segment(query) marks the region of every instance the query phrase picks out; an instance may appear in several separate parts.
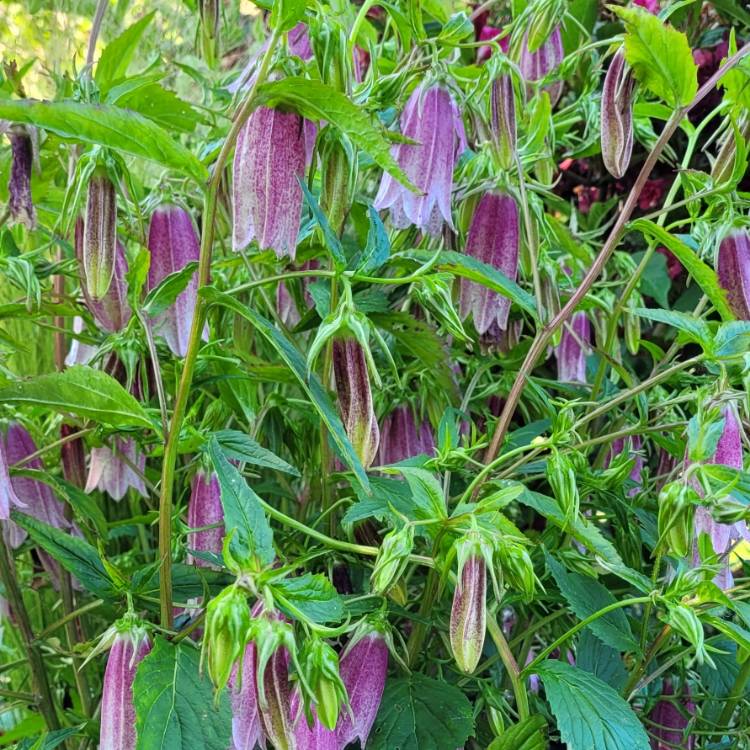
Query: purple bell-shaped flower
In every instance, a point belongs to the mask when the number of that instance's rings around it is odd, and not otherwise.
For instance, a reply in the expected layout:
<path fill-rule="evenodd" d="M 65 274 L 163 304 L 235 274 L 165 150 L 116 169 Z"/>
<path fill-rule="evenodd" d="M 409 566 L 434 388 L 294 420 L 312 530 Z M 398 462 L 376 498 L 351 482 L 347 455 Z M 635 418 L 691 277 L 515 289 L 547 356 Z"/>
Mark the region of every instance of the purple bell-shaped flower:
<path fill-rule="evenodd" d="M 716 269 L 719 281 L 726 292 L 729 305 L 736 316 L 741 320 L 750 320 L 750 233 L 743 231 L 734 231 L 725 238 L 720 244 L 716 263 Z"/>
<path fill-rule="evenodd" d="M 586 361 L 587 349 L 590 343 L 590 325 L 587 315 L 583 312 L 576 312 L 563 328 L 560 343 L 556 349 L 558 378 L 559 382 L 578 383 L 586 384 Z"/>
<path fill-rule="evenodd" d="M 221 555 L 224 536 L 224 516 L 218 479 L 213 472 L 208 478 L 203 471 L 198 471 L 193 479 L 188 508 L 187 524 L 192 529 L 203 529 L 188 533 L 187 542 L 187 549 Z M 210 563 L 188 552 L 187 563 L 202 567 L 212 567 Z"/>
<path fill-rule="evenodd" d="M 379 464 L 384 465 L 396 463 L 425 453 L 429 458 L 433 456 L 435 446 L 433 433 L 429 421 L 425 419 L 417 426 L 411 407 L 405 404 L 397 407 L 384 419 L 380 433 Z"/>
<path fill-rule="evenodd" d="M 89 493 L 96 489 L 106 492 L 117 502 L 122 499 L 130 486 L 144 497 L 148 494 L 142 477 L 145 467 L 145 456 L 138 450 L 133 438 L 115 438 L 115 451 L 106 446 L 92 448 L 91 453 L 89 471 L 85 492 Z"/>

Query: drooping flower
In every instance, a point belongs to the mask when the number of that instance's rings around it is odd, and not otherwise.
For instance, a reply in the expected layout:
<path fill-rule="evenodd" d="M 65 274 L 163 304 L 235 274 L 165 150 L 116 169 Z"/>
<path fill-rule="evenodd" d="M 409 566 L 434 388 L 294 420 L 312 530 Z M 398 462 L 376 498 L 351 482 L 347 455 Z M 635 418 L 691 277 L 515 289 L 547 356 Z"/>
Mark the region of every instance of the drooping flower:
<path fill-rule="evenodd" d="M 11 507 L 21 507 L 24 505 L 15 492 L 10 477 L 4 441 L 0 439 L 0 520 L 9 520 Z"/>
<path fill-rule="evenodd" d="M 299 690 L 295 690 L 290 707 L 291 716 L 295 718 L 294 731 L 294 745 L 297 750 L 341 750 L 336 731 L 326 728 L 319 719 L 315 706 L 311 708 L 313 723 L 310 727 L 302 708 L 302 703 Z"/>
<path fill-rule="evenodd" d="M 150 289 L 154 288 L 168 275 L 181 270 L 190 262 L 199 260 L 200 252 L 199 241 L 190 215 L 182 208 L 172 205 L 165 205 L 158 208 L 152 215 L 149 230 L 148 245 L 151 257 L 148 275 L 148 284 Z M 188 341 L 196 306 L 198 283 L 197 274 L 194 274 L 183 292 L 179 294 L 170 308 L 155 318 L 154 329 L 156 333 L 163 336 L 172 352 L 179 357 L 183 357 L 187 354 Z"/>
<path fill-rule="evenodd" d="M 654 178 L 646 181 L 638 197 L 638 203 L 640 210 L 647 211 L 657 208 L 660 204 L 667 188 L 669 181 L 665 178 Z"/>
<path fill-rule="evenodd" d="M 638 435 L 634 435 L 628 438 L 628 442 L 623 438 L 618 438 L 613 441 L 610 451 L 604 464 L 608 467 L 613 457 L 627 450 L 629 457 L 636 459 L 630 473 L 629 477 L 637 486 L 630 489 L 628 495 L 632 497 L 638 493 L 642 485 L 642 472 L 644 465 L 644 460 L 642 456 L 639 452 L 642 445 L 641 439 Z"/>
<path fill-rule="evenodd" d="M 98 167 L 89 180 L 87 191 L 87 198 L 82 247 L 83 273 L 88 294 L 95 300 L 101 300 L 108 291 L 113 277 L 116 251 L 116 228 L 117 212 L 115 187 L 103 169 Z"/>
<path fill-rule="evenodd" d="M 380 433 L 379 464 L 384 465 L 396 463 L 421 454 L 425 454 L 432 458 L 434 451 L 434 438 L 429 421 L 425 419 L 417 426 L 411 406 L 405 404 L 397 407 L 384 419 Z"/>
<path fill-rule="evenodd" d="M 463 672 L 470 674 L 475 670 L 481 657 L 486 631 L 486 600 L 487 574 L 485 559 L 480 554 L 471 554 L 463 563 L 458 573 L 458 581 L 454 592 L 449 629 L 451 647 L 456 664 Z"/>
<path fill-rule="evenodd" d="M 11 222 L 24 224 L 28 229 L 34 229 L 36 225 L 36 214 L 32 199 L 30 181 L 34 157 L 33 142 L 26 128 L 12 124 L 6 132 L 11 145 L 11 166 L 8 187 L 9 198 L 8 207 Z"/>
<path fill-rule="evenodd" d="M 482 197 L 474 212 L 466 243 L 465 254 L 492 266 L 513 281 L 517 278 L 520 239 L 519 230 L 518 208 L 514 199 L 505 194 L 490 192 Z M 472 315 L 475 328 L 480 335 L 486 333 L 494 322 L 500 330 L 506 330 L 510 308 L 510 299 L 475 282 L 462 279 L 460 290 L 460 310 L 462 319 Z"/>
<path fill-rule="evenodd" d="M 371 465 L 377 453 L 380 436 L 377 420 L 375 416 L 365 354 L 360 344 L 352 338 L 335 340 L 333 346 L 333 367 L 335 383 L 342 419 L 348 436 L 363 466 L 367 468 Z"/>
<path fill-rule="evenodd" d="M 719 281 L 727 295 L 727 300 L 734 314 L 741 320 L 750 320 L 750 234 L 743 231 L 735 231 L 730 234 L 720 243 L 716 263 L 716 268 Z"/>
<path fill-rule="evenodd" d="M 351 714 L 344 708 L 341 713 L 336 731 L 339 742 L 339 748 L 343 748 L 358 739 L 362 748 L 366 746 L 370 732 L 378 712 L 386 680 L 388 665 L 388 649 L 383 633 L 370 625 L 365 624 L 362 629 L 352 637 L 343 654 L 340 663 L 340 674 L 346 688 L 349 699 Z"/>
<path fill-rule="evenodd" d="M 236 252 L 242 250 L 255 240 L 261 250 L 273 249 L 279 259 L 287 255 L 294 260 L 302 206 L 302 192 L 298 180 L 303 179 L 306 161 L 305 136 L 302 118 L 298 114 L 260 106 L 251 115 L 239 134 L 235 151 L 233 175 L 233 247 Z"/>
<path fill-rule="evenodd" d="M 635 80 L 625 58 L 624 52 L 622 48 L 616 52 L 611 61 L 604 80 L 601 103 L 601 127 L 600 131 L 602 155 L 605 167 L 614 178 L 621 178 L 626 172 L 630 162 L 633 146 L 633 96 L 635 88 Z"/>
<path fill-rule="evenodd" d="M 103 683 L 101 711 L 100 749 L 105 750 L 136 750 L 136 720 L 133 693 L 133 685 L 138 665 L 152 649 L 146 631 L 139 627 L 117 633 L 108 656 Z"/>
<path fill-rule="evenodd" d="M 524 80 L 531 83 L 535 82 L 545 77 L 561 64 L 564 56 L 561 31 L 558 25 L 543 44 L 533 52 L 529 52 L 528 41 L 528 33 L 524 35 L 520 52 L 519 67 Z M 553 107 L 562 95 L 563 85 L 562 81 L 557 81 L 546 87 Z"/>
<path fill-rule="evenodd" d="M 193 531 L 188 533 L 187 542 L 187 549 L 221 555 L 224 535 L 224 516 L 220 488 L 217 476 L 213 472 L 208 478 L 203 471 L 198 471 L 193 479 L 188 508 L 187 524 L 192 529 L 204 529 L 200 531 Z M 202 567 L 213 567 L 210 563 L 188 552 L 187 563 Z"/>
<path fill-rule="evenodd" d="M 649 716 L 650 722 L 651 746 L 653 750 L 672 750 L 672 748 L 682 748 L 686 750 L 692 750 L 695 746 L 695 737 L 691 734 L 685 735 L 692 716 L 695 712 L 695 707 L 687 692 L 675 700 L 674 691 L 671 681 L 666 679 L 663 686 L 663 697 L 656 703 Z"/>
<path fill-rule="evenodd" d="M 250 642 L 246 647 L 241 663 L 241 674 L 239 674 L 240 664 L 235 664 L 228 683 L 230 691 L 232 710 L 232 746 L 229 750 L 254 750 L 261 740 L 261 728 L 257 697 L 256 674 L 256 646 Z"/>
<path fill-rule="evenodd" d="M 145 466 L 145 456 L 138 450 L 133 438 L 118 438 L 114 440 L 115 447 L 114 451 L 107 446 L 96 447 L 91 449 L 89 472 L 85 492 L 89 493 L 96 489 L 101 490 L 117 501 L 122 499 L 130 487 L 143 496 L 148 495 L 142 476 Z"/>
<path fill-rule="evenodd" d="M 556 350 L 558 377 L 559 382 L 586 383 L 586 350 L 590 343 L 590 325 L 587 315 L 583 312 L 576 312 L 572 317 L 569 324 L 563 327 L 560 343 Z"/>
<path fill-rule="evenodd" d="M 487 41 L 494 39 L 501 34 L 502 30 L 498 28 L 488 25 L 483 25 L 476 35 L 476 41 L 480 42 Z M 488 44 L 479 47 L 477 51 L 477 63 L 482 63 L 489 59 L 495 49 L 494 46 Z M 505 36 L 499 41 L 499 45 L 503 52 L 507 53 L 509 46 L 509 37 Z"/>
<path fill-rule="evenodd" d="M 456 162 L 466 146 L 466 138 L 460 111 L 451 93 L 440 85 L 427 86 L 423 84 L 415 89 L 408 101 L 400 118 L 402 134 L 417 144 L 396 144 L 392 150 L 392 155 L 411 182 L 420 191 L 416 194 L 404 186 L 388 173 L 384 173 L 374 205 L 379 210 L 390 209 L 392 223 L 395 227 L 403 229 L 413 224 L 430 235 L 439 235 L 444 221 L 454 228 L 451 212 L 451 195 L 453 187 L 453 173 Z"/>
<path fill-rule="evenodd" d="M 289 679 L 289 664 L 290 658 L 289 651 L 283 646 L 276 649 L 270 658 L 263 673 L 263 686 L 266 702 L 260 701 L 260 713 L 263 730 L 265 736 L 276 750 L 297 750 L 294 728 L 294 718 L 292 714 L 292 702 L 293 686 Z"/>
<path fill-rule="evenodd" d="M 65 359 L 65 365 L 71 367 L 78 364 L 83 365 L 88 364 L 96 354 L 97 347 L 79 340 L 78 336 L 84 331 L 84 320 L 79 316 L 75 316 L 73 320 L 71 343 Z"/>

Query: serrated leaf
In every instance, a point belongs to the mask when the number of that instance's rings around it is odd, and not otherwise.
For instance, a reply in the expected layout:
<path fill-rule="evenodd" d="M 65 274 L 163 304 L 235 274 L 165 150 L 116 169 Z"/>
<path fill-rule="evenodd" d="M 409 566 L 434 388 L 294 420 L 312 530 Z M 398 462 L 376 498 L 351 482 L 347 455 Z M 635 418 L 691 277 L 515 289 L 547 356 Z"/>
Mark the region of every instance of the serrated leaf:
<path fill-rule="evenodd" d="M 619 652 L 604 643 L 592 633 L 588 627 L 581 632 L 576 648 L 576 666 L 593 674 L 616 690 L 620 692 L 626 683 L 628 675 Z"/>
<path fill-rule="evenodd" d="M 198 650 L 184 643 L 172 644 L 160 636 L 155 642 L 153 649 L 138 666 L 133 691 L 136 714 L 137 750 L 225 750 L 231 743 L 232 714 L 228 695 L 225 690 L 214 699 L 214 690 L 207 675 L 199 670 L 200 656 Z"/>
<path fill-rule="evenodd" d="M 408 677 L 388 680 L 374 725 L 367 744 L 367 750 L 454 750 L 458 747 L 463 747 L 473 730 L 473 718 L 471 705 L 461 690 L 445 682 L 431 679 L 418 673 L 414 673 Z"/>
<path fill-rule="evenodd" d="M 117 98 L 114 97 L 115 91 L 110 92 L 112 102 L 123 108 L 137 112 L 141 114 L 171 132 L 177 131 L 188 132 L 194 131 L 197 124 L 205 119 L 189 103 L 179 98 L 173 91 L 166 89 L 158 82 L 152 82 L 141 86 L 134 87 L 129 91 L 123 91 L 124 87 L 118 87 Z"/>
<path fill-rule="evenodd" d="M 114 593 L 113 583 L 107 572 L 97 551 L 85 541 L 76 536 L 48 525 L 32 517 L 15 510 L 11 514 L 12 520 L 27 532 L 34 542 L 58 562 L 70 573 L 76 577 L 84 587 L 98 597 L 107 598 L 112 597 Z"/>
<path fill-rule="evenodd" d="M 8 404 L 20 404 L 45 407 L 64 414 L 72 414 L 114 427 L 132 427 L 153 428 L 153 424 L 139 402 L 113 378 L 105 373 L 87 366 L 77 365 L 62 372 L 42 375 L 32 379 L 20 381 L 0 389 L 0 402 Z"/>
<path fill-rule="evenodd" d="M 719 283 L 716 272 L 701 260 L 698 256 L 689 246 L 667 231 L 652 221 L 644 219 L 637 219 L 631 223 L 631 228 L 636 231 L 640 231 L 668 249 L 695 280 L 712 303 L 723 320 L 730 321 L 735 318 L 726 299 L 726 293 Z"/>
<path fill-rule="evenodd" d="M 125 76 L 138 44 L 143 34 L 155 15 L 154 10 L 138 20 L 126 29 L 117 37 L 107 44 L 96 66 L 94 78 L 101 92 L 106 93 L 114 82 Z"/>
<path fill-rule="evenodd" d="M 546 563 L 564 597 L 577 617 L 582 620 L 616 601 L 607 588 L 597 581 L 581 574 L 568 571 L 545 551 Z M 621 609 L 612 611 L 594 621 L 588 626 L 604 643 L 621 652 L 638 652 L 639 646 L 633 635 L 625 613 Z"/>
<path fill-rule="evenodd" d="M 627 32 L 625 38 L 625 57 L 632 69 L 635 77 L 644 87 L 673 107 L 688 105 L 697 93 L 697 68 L 687 36 L 664 22 L 657 16 L 639 7 L 610 7 L 625 23 Z"/>
<path fill-rule="evenodd" d="M 445 518 L 447 514 L 445 504 L 442 487 L 433 474 L 425 469 L 401 466 L 399 470 L 406 480 L 412 493 L 419 515 L 426 519 Z"/>
<path fill-rule="evenodd" d="M 340 91 L 321 82 L 300 77 L 290 77 L 277 81 L 264 84 L 257 91 L 257 105 L 275 106 L 284 105 L 294 109 L 305 118 L 314 122 L 324 120 L 333 125 L 347 135 L 354 144 L 370 155 L 378 165 L 409 189 L 416 191 L 391 154 L 390 144 L 384 135 L 381 128 L 363 108 L 355 104 Z"/>
<path fill-rule="evenodd" d="M 272 9 L 270 19 L 270 26 L 279 33 L 284 33 L 290 31 L 304 16 L 306 5 L 305 0 L 274 0 L 272 4 Z"/>
<path fill-rule="evenodd" d="M 133 111 L 120 108 L 110 104 L 96 104 L 68 101 L 44 101 L 0 99 L 0 118 L 20 123 L 30 124 L 79 142 L 103 146 L 162 164 L 167 167 L 184 172 L 202 184 L 208 177 L 207 169 L 186 147 L 174 139 L 162 128 L 151 120 Z"/>
<path fill-rule="evenodd" d="M 750 321 L 731 321 L 720 326 L 714 338 L 714 354 L 717 358 L 726 359 L 742 356 L 750 350 Z"/>
<path fill-rule="evenodd" d="M 339 622 L 343 619 L 345 612 L 343 600 L 328 579 L 320 574 L 306 573 L 297 577 L 287 578 L 274 583 L 271 587 L 278 598 L 280 608 L 296 619 L 297 615 L 284 605 L 290 604 L 314 622 L 319 623 Z"/>
<path fill-rule="evenodd" d="M 509 727 L 489 745 L 488 750 L 546 750 L 547 744 L 544 735 L 544 730 L 547 725 L 546 719 L 540 715 L 533 715 L 520 722 Z"/>
<path fill-rule="evenodd" d="M 242 432 L 234 430 L 223 430 L 212 433 L 227 458 L 233 460 L 269 468 L 296 476 L 300 476 L 299 471 L 271 451 L 263 447 L 248 435 Z"/>
<path fill-rule="evenodd" d="M 303 389 L 307 394 L 340 451 L 344 460 L 365 489 L 369 492 L 369 484 L 367 476 L 347 436 L 342 423 L 332 404 L 330 399 L 317 377 L 313 373 L 308 373 L 305 360 L 298 350 L 272 323 L 255 311 L 230 296 L 210 287 L 204 287 L 199 293 L 211 303 L 219 304 L 232 310 L 249 321 L 255 328 L 273 347 L 296 377 Z"/>
<path fill-rule="evenodd" d="M 370 480 L 371 494 L 357 491 L 358 501 L 349 507 L 341 522 L 346 526 L 352 525 L 368 518 L 375 518 L 380 521 L 389 520 L 393 525 L 397 519 L 392 510 L 410 520 L 416 520 L 420 517 L 413 493 L 404 480 L 373 476 Z"/>
<path fill-rule="evenodd" d="M 568 750 L 651 750 L 648 736 L 636 715 L 626 701 L 608 685 L 590 673 L 557 660 L 547 660 L 536 669 L 544 684 L 546 696 L 556 720 L 562 740 L 567 744 Z"/>
<path fill-rule="evenodd" d="M 149 291 L 143 303 L 143 312 L 149 317 L 156 317 L 173 305 L 176 299 L 187 287 L 194 275 L 198 267 L 198 261 L 190 261 L 181 269 L 169 274 L 155 287 Z"/>
<path fill-rule="evenodd" d="M 275 551 L 273 545 L 273 533 L 264 512 L 259 498 L 236 468 L 227 459 L 215 436 L 208 441 L 208 452 L 220 485 L 225 528 L 233 533 L 230 543 L 230 551 L 239 562 L 248 562 L 255 556 L 263 566 L 271 564 L 275 558 Z"/>

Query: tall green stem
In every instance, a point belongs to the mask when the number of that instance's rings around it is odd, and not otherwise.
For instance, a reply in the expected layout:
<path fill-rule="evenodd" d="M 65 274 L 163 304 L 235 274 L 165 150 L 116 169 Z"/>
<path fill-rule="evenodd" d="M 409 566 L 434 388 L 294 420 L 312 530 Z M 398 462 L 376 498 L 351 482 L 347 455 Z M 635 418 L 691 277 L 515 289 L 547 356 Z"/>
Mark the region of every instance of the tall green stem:
<path fill-rule="evenodd" d="M 519 721 L 525 720 L 529 715 L 528 697 L 524 680 L 521 675 L 518 665 L 498 624 L 496 616 L 488 617 L 487 626 L 488 630 L 498 651 L 499 656 L 505 668 L 511 683 L 515 698 Z"/>

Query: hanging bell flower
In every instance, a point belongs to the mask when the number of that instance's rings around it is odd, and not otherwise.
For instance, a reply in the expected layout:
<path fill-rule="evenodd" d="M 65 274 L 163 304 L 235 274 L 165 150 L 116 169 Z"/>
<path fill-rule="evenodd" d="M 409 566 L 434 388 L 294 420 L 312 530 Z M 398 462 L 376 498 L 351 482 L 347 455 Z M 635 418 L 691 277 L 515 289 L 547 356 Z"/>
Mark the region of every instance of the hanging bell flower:
<path fill-rule="evenodd" d="M 518 208 L 514 199 L 505 194 L 490 192 L 482 197 L 474 212 L 466 243 L 466 254 L 492 266 L 513 281 L 517 280 L 520 241 Z M 460 289 L 460 314 L 465 320 L 471 313 L 477 332 L 481 335 L 486 333 L 494 323 L 502 331 L 507 330 L 510 307 L 510 299 L 473 281 L 462 279 Z"/>
<path fill-rule="evenodd" d="M 634 464 L 629 475 L 630 480 L 637 485 L 628 491 L 628 496 L 632 497 L 639 493 L 642 483 L 642 472 L 644 465 L 644 461 L 643 457 L 639 452 L 642 445 L 641 438 L 637 435 L 633 435 L 628 438 L 628 444 L 624 438 L 618 438 L 613 441 L 610 451 L 605 461 L 605 467 L 609 465 L 614 457 L 622 453 L 627 449 L 628 455 L 634 459 Z"/>
<path fill-rule="evenodd" d="M 696 739 L 692 734 L 686 734 L 692 716 L 695 712 L 695 707 L 686 691 L 678 700 L 673 699 L 674 689 L 670 680 L 666 679 L 663 686 L 663 697 L 656 703 L 649 716 L 650 724 L 651 743 L 653 750 L 670 750 L 674 748 L 683 748 L 689 750 L 695 749 Z"/>
<path fill-rule="evenodd" d="M 8 462 L 6 456 L 5 441 L 0 440 L 0 520 L 9 520 L 11 507 L 24 507 L 24 503 L 20 500 L 16 494 L 12 484 L 9 472 Z"/>
<path fill-rule="evenodd" d="M 361 345 L 354 338 L 340 340 L 335 340 L 333 344 L 333 367 L 335 383 L 342 419 L 349 439 L 363 466 L 367 469 L 372 463 L 377 453 L 380 437 L 378 424 L 375 416 L 365 354 Z"/>
<path fill-rule="evenodd" d="M 212 472 L 208 478 L 203 471 L 198 471 L 193 479 L 188 507 L 187 525 L 192 529 L 202 529 L 189 532 L 187 538 L 187 546 L 189 550 L 212 553 L 221 556 L 224 536 L 224 516 L 219 483 L 216 474 Z M 188 552 L 187 557 L 187 563 L 202 567 L 215 567 L 209 562 Z"/>
<path fill-rule="evenodd" d="M 383 174 L 380 188 L 373 205 L 378 210 L 390 209 L 392 226 L 401 229 L 414 225 L 435 237 L 440 233 L 444 222 L 453 230 L 454 226 L 451 211 L 451 197 L 453 186 L 453 173 L 457 160 L 466 147 L 465 131 L 460 111 L 451 93 L 444 87 L 436 85 L 428 87 L 424 84 L 414 89 L 400 118 L 402 134 L 417 144 L 396 144 L 392 150 L 392 155 L 409 180 L 420 191 L 416 194 L 404 186 L 388 173 Z"/>
<path fill-rule="evenodd" d="M 559 66 L 564 57 L 561 31 L 558 25 L 543 44 L 533 52 L 529 51 L 528 32 L 523 38 L 519 63 L 519 67 L 524 80 L 528 82 L 535 82 L 545 77 Z M 560 80 L 546 87 L 550 97 L 551 105 L 554 106 L 560 98 L 563 88 L 563 84 Z"/>
<path fill-rule="evenodd" d="M 113 277 L 116 252 L 116 231 L 117 211 L 115 187 L 107 175 L 103 168 L 97 168 L 92 175 L 88 184 L 82 248 L 83 267 L 86 289 L 91 298 L 96 301 L 100 300 L 107 294 Z"/>
<path fill-rule="evenodd" d="M 138 665 L 152 649 L 145 628 L 132 626 L 116 634 L 109 653 L 103 683 L 101 710 L 100 749 L 105 750 L 136 750 L 136 719 L 133 698 L 133 685 Z"/>
<path fill-rule="evenodd" d="M 302 207 L 302 192 L 298 181 L 304 178 L 306 160 L 305 135 L 302 118 L 298 114 L 260 106 L 251 115 L 239 134 L 236 146 L 233 171 L 233 247 L 235 251 L 243 250 L 255 239 L 260 250 L 273 249 L 278 258 L 295 257 Z"/>
<path fill-rule="evenodd" d="M 729 306 L 739 320 L 750 320 L 750 234 L 744 231 L 733 231 L 720 243 L 716 264 L 717 273 L 720 284 L 726 292 Z"/>
<path fill-rule="evenodd" d="M 586 350 L 590 343 L 590 325 L 587 315 L 583 312 L 576 312 L 572 317 L 569 323 L 563 327 L 560 343 L 556 349 L 558 378 L 558 382 L 579 383 L 586 384 Z"/>
<path fill-rule="evenodd" d="M 260 700 L 260 713 L 264 735 L 276 750 L 297 750 L 295 731 L 295 718 L 304 721 L 301 711 L 298 710 L 296 718 L 292 713 L 292 704 L 293 686 L 289 679 L 289 667 L 290 655 L 288 650 L 283 646 L 276 649 L 268 661 L 263 671 L 262 682 L 264 700 Z"/>
<path fill-rule="evenodd" d="M 339 748 L 343 748 L 358 739 L 362 748 L 366 747 L 367 741 L 379 709 L 387 676 L 389 651 L 384 635 L 375 626 L 365 622 L 351 638 L 340 660 L 340 674 L 348 694 L 350 712 L 344 709 L 341 714 L 337 728 Z"/>
<path fill-rule="evenodd" d="M 433 432 L 429 421 L 425 419 L 417 426 L 411 407 L 405 404 L 397 407 L 384 419 L 380 433 L 380 439 L 378 464 L 383 465 L 393 464 L 425 453 L 429 458 L 433 456 L 435 447 Z"/>
<path fill-rule="evenodd" d="M 256 673 L 256 651 L 254 643 L 247 643 L 241 662 L 235 663 L 228 684 L 230 692 L 232 711 L 232 746 L 229 750 L 254 750 L 261 740 L 262 733 L 257 696 Z"/>
<path fill-rule="evenodd" d="M 450 618 L 449 631 L 452 652 L 457 665 L 464 673 L 470 674 L 476 669 L 482 654 L 486 632 L 486 604 L 487 578 L 486 561 L 479 550 L 469 551 L 459 552 L 459 567 Z"/>
<path fill-rule="evenodd" d="M 633 146 L 633 103 L 635 87 L 635 80 L 625 58 L 622 47 L 615 54 L 607 71 L 604 82 L 601 101 L 601 128 L 600 132 L 602 156 L 606 168 L 612 176 L 619 179 L 625 174 L 630 162 Z"/>
<path fill-rule="evenodd" d="M 96 447 L 91 449 L 89 472 L 85 492 L 89 493 L 96 489 L 101 490 L 117 501 L 123 498 L 130 487 L 143 496 L 148 495 L 142 476 L 145 469 L 146 457 L 138 450 L 133 438 L 115 438 L 114 443 L 115 447 L 114 451 L 107 446 Z"/>
<path fill-rule="evenodd" d="M 11 125 L 7 131 L 7 136 L 11 145 L 11 166 L 8 187 L 9 198 L 8 209 L 11 222 L 25 225 L 30 231 L 36 227 L 36 213 L 32 199 L 30 181 L 34 157 L 33 141 L 25 127 Z"/>
<path fill-rule="evenodd" d="M 199 260 L 200 252 L 199 242 L 190 214 L 182 208 L 172 205 L 165 205 L 158 208 L 152 215 L 149 229 L 148 246 L 151 256 L 148 277 L 149 288 L 153 289 L 168 275 L 181 270 L 190 262 Z M 194 317 L 197 298 L 198 283 L 197 274 L 194 274 L 187 286 L 177 297 L 169 309 L 154 318 L 154 331 L 163 336 L 172 352 L 179 357 L 184 357 L 187 352 L 190 331 Z"/>

